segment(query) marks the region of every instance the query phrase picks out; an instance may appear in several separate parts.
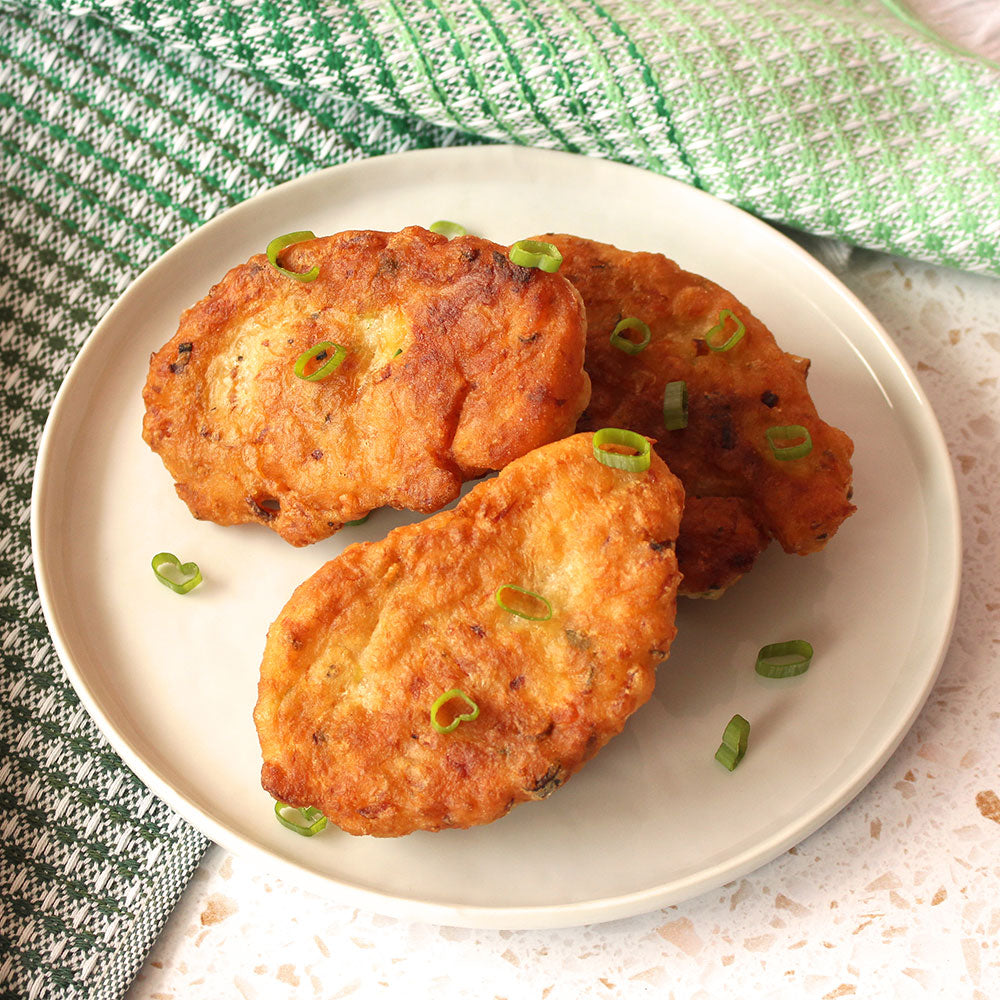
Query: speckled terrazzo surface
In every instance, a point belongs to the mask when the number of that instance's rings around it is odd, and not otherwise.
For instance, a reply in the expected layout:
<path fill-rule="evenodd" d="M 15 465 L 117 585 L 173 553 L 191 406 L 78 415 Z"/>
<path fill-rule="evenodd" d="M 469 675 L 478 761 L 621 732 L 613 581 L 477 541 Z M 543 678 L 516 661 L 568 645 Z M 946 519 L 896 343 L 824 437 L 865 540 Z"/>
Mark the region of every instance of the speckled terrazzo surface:
<path fill-rule="evenodd" d="M 128 1000 L 195 1000 L 229 997 L 251 1000 L 331 1000 L 342 997 L 569 998 L 665 997 L 699 1000 L 724 996 L 794 998 L 1000 998 L 1000 824 L 1000 531 L 1000 281 L 858 251 L 846 259 L 820 254 L 884 325 L 912 365 L 940 420 L 958 481 L 964 532 L 964 579 L 954 636 L 937 684 L 918 720 L 888 764 L 850 805 L 809 839 L 747 877 L 674 907 L 615 923 L 552 931 L 481 931 L 412 924 L 337 905 L 276 878 L 254 864 L 212 848 L 128 994 Z M 892 613 L 892 594 L 885 594 L 886 614 Z"/>

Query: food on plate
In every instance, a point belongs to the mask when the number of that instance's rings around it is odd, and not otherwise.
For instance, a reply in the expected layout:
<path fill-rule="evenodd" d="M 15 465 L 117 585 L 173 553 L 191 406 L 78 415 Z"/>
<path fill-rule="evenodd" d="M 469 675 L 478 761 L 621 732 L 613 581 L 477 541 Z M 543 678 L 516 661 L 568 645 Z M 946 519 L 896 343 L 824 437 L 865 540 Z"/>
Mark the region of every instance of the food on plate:
<path fill-rule="evenodd" d="M 718 597 L 752 568 L 758 556 L 768 545 L 769 537 L 761 525 L 751 502 L 741 497 L 729 496 L 697 496 L 687 495 L 676 547 L 679 566 L 683 576 L 679 594 L 691 597 L 701 596 Z M 668 432 L 661 431 L 661 437 Z"/>
<path fill-rule="evenodd" d="M 162 552 L 152 556 L 151 565 L 156 579 L 176 593 L 183 595 L 188 593 L 204 582 L 198 565 L 194 562 L 181 563 L 180 559 L 171 552 Z"/>
<path fill-rule="evenodd" d="M 584 371 L 585 317 L 578 293 L 562 276 L 512 264 L 505 248 L 474 236 L 447 238 L 414 226 L 395 233 L 360 231 L 319 238 L 300 232 L 273 243 L 270 260 L 262 253 L 228 272 L 206 297 L 183 314 L 177 334 L 152 357 L 145 389 L 144 439 L 162 459 L 193 516 L 225 524 L 260 522 L 296 546 L 318 541 L 381 505 L 424 512 L 436 511 L 456 497 L 464 480 L 477 478 L 546 443 L 571 433 L 589 397 L 589 380 Z"/>
<path fill-rule="evenodd" d="M 805 384 L 809 361 L 783 352 L 767 328 L 729 292 L 705 278 L 687 272 L 661 254 L 623 251 L 613 246 L 570 235 L 550 234 L 539 238 L 552 242 L 564 256 L 560 272 L 579 289 L 587 309 L 588 331 L 586 366 L 592 382 L 592 395 L 577 430 L 590 430 L 609 425 L 632 429 L 656 440 L 655 449 L 684 484 L 688 499 L 677 547 L 684 595 L 717 595 L 749 569 L 772 536 L 790 553 L 807 554 L 821 549 L 855 508 L 851 503 L 851 439 L 819 417 Z"/>
<path fill-rule="evenodd" d="M 731 718 L 724 731 L 721 744 L 715 754 L 715 759 L 730 771 L 733 771 L 745 755 L 747 749 L 750 730 L 750 724 L 742 715 L 736 714 Z"/>
<path fill-rule="evenodd" d="M 797 676 L 808 670 L 814 654 L 813 646 L 806 640 L 796 639 L 767 644 L 759 650 L 755 665 L 756 672 L 761 676 L 773 679 L 782 679 Z"/>
<path fill-rule="evenodd" d="M 622 729 L 628 717 L 651 696 L 657 664 L 666 657 L 674 634 L 675 595 L 679 579 L 674 549 L 684 495 L 678 481 L 638 434 L 649 467 L 639 473 L 604 463 L 609 454 L 642 467 L 625 442 L 605 444 L 593 434 L 579 434 L 540 448 L 506 466 L 499 476 L 476 485 L 454 509 L 391 532 L 381 541 L 352 545 L 299 586 L 268 632 L 254 717 L 263 755 L 262 785 L 283 804 L 312 807 L 349 833 L 389 836 L 492 822 L 520 802 L 547 797 Z"/>

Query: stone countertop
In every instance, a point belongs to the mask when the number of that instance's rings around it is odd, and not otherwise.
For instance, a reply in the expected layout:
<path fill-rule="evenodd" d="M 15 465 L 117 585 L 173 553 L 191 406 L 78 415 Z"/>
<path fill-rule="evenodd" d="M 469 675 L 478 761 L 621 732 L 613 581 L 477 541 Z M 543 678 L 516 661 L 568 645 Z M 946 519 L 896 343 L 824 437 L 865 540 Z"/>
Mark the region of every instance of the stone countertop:
<path fill-rule="evenodd" d="M 839 997 L 994 1000 L 1000 993 L 1000 775 L 1000 530 L 1000 281 L 858 250 L 848 255 L 818 243 L 810 246 L 878 317 L 914 369 L 940 421 L 952 457 L 962 508 L 965 572 L 954 635 L 937 683 L 917 721 L 889 762 L 852 803 L 805 841 L 746 877 L 678 905 L 612 923 L 549 931 L 481 931 L 409 923 L 328 902 L 216 847 L 211 848 L 130 990 L 127 1000 L 302 1000 L 353 997 L 545 998 L 559 1000 L 671 997 L 699 1000 L 729 995 L 826 1000 Z"/>

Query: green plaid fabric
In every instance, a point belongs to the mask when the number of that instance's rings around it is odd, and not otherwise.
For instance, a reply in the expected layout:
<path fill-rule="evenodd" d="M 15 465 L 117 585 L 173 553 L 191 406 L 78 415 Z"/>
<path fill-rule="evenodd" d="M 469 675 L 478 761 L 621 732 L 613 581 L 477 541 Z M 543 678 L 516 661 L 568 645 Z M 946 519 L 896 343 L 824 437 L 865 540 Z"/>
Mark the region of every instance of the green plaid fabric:
<path fill-rule="evenodd" d="M 1000 271 L 1000 67 L 958 54 L 892 13 L 897 0 L 591 0 L 370 0 L 194 3 L 164 0 L 53 2 L 51 6 L 74 13 L 91 12 L 172 52 L 193 52 L 285 87 L 359 102 L 375 113 L 407 116 L 497 141 L 546 146 L 626 161 L 695 185 L 771 220 L 856 244 L 964 268 Z"/>
<path fill-rule="evenodd" d="M 90 328 L 136 275 L 182 236 L 226 208 L 275 184 L 330 164 L 416 147 L 491 141 L 547 146 L 625 161 L 690 183 L 787 226 L 926 260 L 1000 273 L 1000 69 L 948 49 L 872 0 L 483 0 L 371 0 L 191 3 L 180 0 L 51 0 L 44 4 L 0 0 L 0 152 L 2 156 L 0 275 L 0 523 L 0 602 L 4 624 L 0 678 L 0 998 L 120 997 L 201 855 L 206 842 L 153 797 L 111 751 L 78 703 L 58 664 L 39 612 L 31 565 L 27 506 L 38 438 L 57 386 Z"/>
<path fill-rule="evenodd" d="M 143 269 L 185 234 L 226 208 L 284 180 L 331 163 L 418 147 L 466 141 L 453 132 L 397 115 L 382 115 L 325 95 L 280 88 L 260 73 L 248 74 L 188 53 L 171 53 L 155 41 L 94 20 L 7 6 L 0 35 L 0 141 L 4 181 L 0 196 L 0 419 L 4 428 L 0 445 L 0 591 L 3 619 L 0 726 L 0 998 L 116 998 L 124 992 L 203 853 L 206 841 L 146 790 L 101 738 L 62 674 L 40 613 L 32 570 L 28 517 L 35 451 L 52 398 L 84 338 L 111 303 Z"/>

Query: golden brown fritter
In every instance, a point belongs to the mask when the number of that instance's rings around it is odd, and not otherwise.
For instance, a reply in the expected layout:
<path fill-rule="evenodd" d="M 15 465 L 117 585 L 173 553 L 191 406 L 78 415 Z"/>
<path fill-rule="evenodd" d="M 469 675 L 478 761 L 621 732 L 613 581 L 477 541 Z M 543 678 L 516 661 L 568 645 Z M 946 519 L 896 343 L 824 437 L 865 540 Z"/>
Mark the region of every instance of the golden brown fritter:
<path fill-rule="evenodd" d="M 263 755 L 262 786 L 281 802 L 314 806 L 349 833 L 385 836 L 489 823 L 520 802 L 546 797 L 617 733 L 653 690 L 655 668 L 673 641 L 677 571 L 674 547 L 683 499 L 681 485 L 654 453 L 647 473 L 616 471 L 593 458 L 592 435 L 580 434 L 535 450 L 471 491 L 454 509 L 391 532 L 384 540 L 350 546 L 299 587 L 268 632 L 255 715 Z M 477 703 L 479 716 L 445 735 L 432 728 L 429 713 L 437 697 L 457 687 Z M 551 620 L 530 621 L 503 610 L 494 598 L 499 587 L 510 583 L 541 595 L 551 604 Z M 542 605 L 505 589 L 505 602 L 541 617 Z"/>
<path fill-rule="evenodd" d="M 592 396 L 577 430 L 614 426 L 631 429 L 656 439 L 656 450 L 683 483 L 689 499 L 738 498 L 742 502 L 714 503 L 685 517 L 677 552 L 685 579 L 680 593 L 694 594 L 725 588 L 748 569 L 771 535 L 788 551 L 805 555 L 820 549 L 855 508 L 850 502 L 852 442 L 848 436 L 819 418 L 805 384 L 809 361 L 781 352 L 769 330 L 733 295 L 707 279 L 685 271 L 662 254 L 631 252 L 574 236 L 550 234 L 541 238 L 556 244 L 565 259 L 560 271 L 579 289 L 587 309 L 588 327 L 586 366 L 592 382 Z M 765 436 L 769 428 L 790 425 L 807 427 L 814 447 L 806 457 L 790 461 L 776 459 Z M 638 354 L 627 354 L 610 343 L 610 336 L 621 317 L 636 316 L 651 327 L 651 343 Z M 685 430 L 665 430 L 662 411 L 665 384 L 685 380 L 689 396 L 689 420 Z M 745 326 L 745 336 L 728 351 L 711 351 L 705 338 L 724 310 L 730 310 Z M 737 325 L 728 319 L 724 331 L 711 337 L 711 343 L 724 342 Z"/>
<path fill-rule="evenodd" d="M 768 545 L 769 535 L 757 522 L 751 502 L 739 497 L 701 497 L 687 495 L 676 546 L 678 565 L 683 576 L 679 594 L 690 597 L 719 597 L 724 591 L 752 568 L 757 557 Z"/>
<path fill-rule="evenodd" d="M 183 314 L 176 336 L 152 357 L 145 391 L 144 438 L 162 459 L 194 516 L 224 524 L 262 522 L 294 545 L 308 545 L 382 505 L 427 512 L 437 510 L 457 496 L 462 482 L 499 468 L 533 448 L 571 433 L 590 393 L 584 368 L 585 318 L 578 294 L 563 277 L 509 263 L 506 248 L 469 235 L 451 240 L 413 226 L 398 233 L 347 232 L 294 245 L 282 253 L 282 266 L 301 273 L 318 264 L 319 278 L 307 284 L 281 274 L 260 254 L 229 272 L 203 300 Z M 294 365 L 300 354 L 325 341 L 347 347 L 346 359 L 332 375 L 314 383 L 294 376 Z"/>

